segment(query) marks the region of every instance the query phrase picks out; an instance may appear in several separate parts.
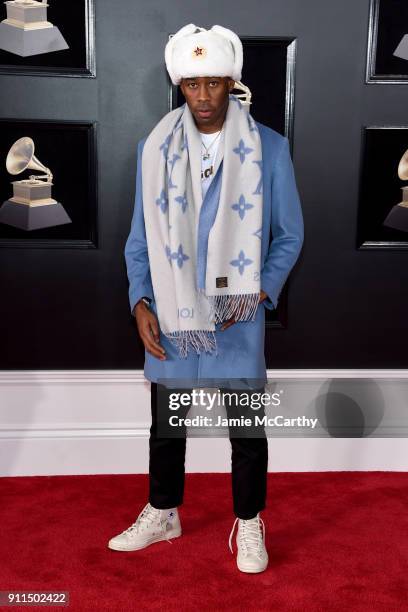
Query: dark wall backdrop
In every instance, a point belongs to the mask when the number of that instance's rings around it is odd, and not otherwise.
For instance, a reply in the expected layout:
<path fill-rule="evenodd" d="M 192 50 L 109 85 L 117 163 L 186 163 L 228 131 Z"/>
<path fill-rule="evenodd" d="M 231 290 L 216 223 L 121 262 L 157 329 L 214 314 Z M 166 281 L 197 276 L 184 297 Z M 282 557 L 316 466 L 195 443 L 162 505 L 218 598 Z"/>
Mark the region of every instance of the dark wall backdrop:
<path fill-rule="evenodd" d="M 305 220 L 305 240 L 302 254 L 291 276 L 288 291 L 288 328 L 267 330 L 266 349 L 269 368 L 368 368 L 407 367 L 408 252 L 356 250 L 356 231 L 360 168 L 361 129 L 363 125 L 407 125 L 408 86 L 364 84 L 369 0 L 251 0 L 219 0 L 210 4 L 197 0 L 122 0 L 118 2 L 96 0 L 96 79 L 40 76 L 0 75 L 0 117 L 97 121 L 99 220 L 98 249 L 0 249 L 0 335 L 1 341 L 0 362 L 1 369 L 142 368 L 143 352 L 129 310 L 126 273 L 123 252 L 130 225 L 134 199 L 137 141 L 148 133 L 168 109 L 168 83 L 162 54 L 169 34 L 190 21 L 207 28 L 216 23 L 229 27 L 242 36 L 296 36 L 297 42 L 293 145 L 293 159 Z"/>

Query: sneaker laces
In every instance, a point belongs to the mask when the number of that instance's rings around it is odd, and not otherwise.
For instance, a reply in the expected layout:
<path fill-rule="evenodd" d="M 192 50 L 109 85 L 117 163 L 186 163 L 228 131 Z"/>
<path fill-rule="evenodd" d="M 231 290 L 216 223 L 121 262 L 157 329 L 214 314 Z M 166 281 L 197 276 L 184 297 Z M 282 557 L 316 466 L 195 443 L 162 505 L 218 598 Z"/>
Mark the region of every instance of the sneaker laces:
<path fill-rule="evenodd" d="M 166 527 L 167 523 L 167 520 L 161 520 L 161 510 L 155 508 L 149 503 L 147 503 L 139 515 L 134 523 L 122 533 L 127 534 L 133 535 L 135 533 L 139 533 L 145 527 L 149 527 L 152 523 L 157 522 L 167 541 L 172 544 L 171 540 L 169 539 Z"/>
<path fill-rule="evenodd" d="M 239 544 L 242 546 L 245 557 L 248 553 L 252 553 L 260 558 L 262 551 L 262 543 L 265 539 L 265 526 L 262 518 L 258 515 L 252 519 L 245 520 L 236 518 L 229 537 L 229 548 L 233 554 L 232 539 L 235 528 L 238 521 L 241 521 L 238 530 Z"/>

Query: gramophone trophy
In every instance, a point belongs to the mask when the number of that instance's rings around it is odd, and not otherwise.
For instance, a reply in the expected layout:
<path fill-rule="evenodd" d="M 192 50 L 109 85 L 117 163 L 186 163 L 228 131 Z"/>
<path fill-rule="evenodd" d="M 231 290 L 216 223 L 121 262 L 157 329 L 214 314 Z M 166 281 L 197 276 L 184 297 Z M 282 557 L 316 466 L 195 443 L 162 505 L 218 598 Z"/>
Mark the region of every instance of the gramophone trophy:
<path fill-rule="evenodd" d="M 398 45 L 393 54 L 397 57 L 407 60 L 408 60 L 408 34 L 405 34 Z"/>
<path fill-rule="evenodd" d="M 243 106 L 249 111 L 251 103 L 252 94 L 248 86 L 244 85 L 241 81 L 236 81 L 232 92 L 240 101 Z M 234 93 L 236 90 L 243 93 Z"/>
<path fill-rule="evenodd" d="M 52 180 L 53 176 L 50 170 L 39 161 L 34 154 L 34 141 L 29 137 L 22 137 L 15 142 L 10 149 L 6 159 L 6 166 L 9 173 L 15 175 L 20 173 L 29 168 L 44 172 L 46 175 L 30 175 L 28 180 L 12 181 L 14 195 L 4 202 L 0 209 L 0 222 L 25 230 L 33 230 L 65 224 L 72 222 L 61 204 L 51 197 Z"/>
<path fill-rule="evenodd" d="M 408 185 L 401 187 L 403 194 L 403 201 L 393 207 L 383 223 L 383 225 L 402 231 L 408 231 Z M 399 162 L 398 171 L 398 175 L 401 180 L 408 180 L 408 149 L 407 149 Z"/>
<path fill-rule="evenodd" d="M 0 22 L 0 49 L 25 57 L 69 48 L 64 38 L 57 27 L 47 20 L 47 9 L 48 5 L 45 0 L 40 1 L 34 0 L 8 0 L 5 2 L 7 10 L 7 18 Z"/>

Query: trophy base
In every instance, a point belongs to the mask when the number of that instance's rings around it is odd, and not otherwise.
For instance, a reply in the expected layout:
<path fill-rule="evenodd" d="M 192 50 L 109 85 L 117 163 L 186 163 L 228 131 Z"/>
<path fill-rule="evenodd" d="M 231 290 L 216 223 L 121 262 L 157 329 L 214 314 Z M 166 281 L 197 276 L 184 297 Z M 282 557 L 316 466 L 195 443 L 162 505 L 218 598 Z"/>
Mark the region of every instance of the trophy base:
<path fill-rule="evenodd" d="M 390 212 L 383 223 L 383 225 L 388 227 L 402 231 L 408 232 L 408 207 L 399 205 L 395 205 Z"/>
<path fill-rule="evenodd" d="M 60 203 L 32 207 L 25 204 L 20 204 L 6 200 L 0 208 L 0 222 L 27 231 L 72 223 L 72 221 Z"/>
<path fill-rule="evenodd" d="M 57 26 L 31 30 L 27 30 L 13 26 L 4 22 L 0 22 L 0 49 L 4 50 L 23 57 L 31 56 L 70 48 L 60 32 Z"/>
<path fill-rule="evenodd" d="M 403 59 L 408 60 L 408 34 L 405 34 L 398 45 L 393 54 L 395 56 Z"/>

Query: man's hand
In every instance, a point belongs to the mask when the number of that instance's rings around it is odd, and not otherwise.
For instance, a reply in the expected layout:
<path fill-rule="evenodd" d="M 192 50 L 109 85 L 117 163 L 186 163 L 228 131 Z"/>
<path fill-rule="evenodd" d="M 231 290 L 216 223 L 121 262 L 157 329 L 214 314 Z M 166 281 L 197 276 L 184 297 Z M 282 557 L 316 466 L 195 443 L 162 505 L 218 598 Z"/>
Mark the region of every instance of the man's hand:
<path fill-rule="evenodd" d="M 235 317 L 233 317 L 224 322 L 220 329 L 222 331 L 223 331 L 235 323 L 236 323 L 236 321 Z M 262 290 L 261 289 L 260 294 L 259 303 L 263 302 L 269 296 Z"/>
<path fill-rule="evenodd" d="M 148 307 L 142 300 L 135 305 L 134 312 L 139 334 L 142 340 L 146 350 L 154 356 L 162 360 L 166 360 L 165 349 L 159 344 L 159 326 L 157 318 L 153 312 Z"/>

